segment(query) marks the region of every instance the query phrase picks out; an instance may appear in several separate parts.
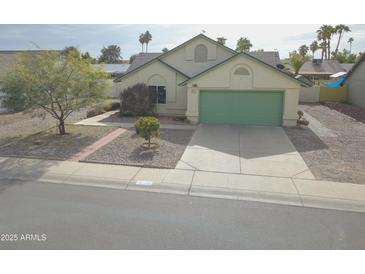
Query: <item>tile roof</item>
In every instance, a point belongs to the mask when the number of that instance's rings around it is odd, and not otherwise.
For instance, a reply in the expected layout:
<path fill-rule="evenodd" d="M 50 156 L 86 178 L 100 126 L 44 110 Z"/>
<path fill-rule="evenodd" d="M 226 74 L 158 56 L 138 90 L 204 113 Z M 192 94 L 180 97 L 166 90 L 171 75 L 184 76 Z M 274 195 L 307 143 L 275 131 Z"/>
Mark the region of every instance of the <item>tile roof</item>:
<path fill-rule="evenodd" d="M 253 51 L 251 52 L 246 52 L 250 55 L 276 68 L 277 68 L 277 65 L 282 65 L 279 54 L 277 51 Z"/>
<path fill-rule="evenodd" d="M 354 64 L 355 63 L 341 63 L 340 65 L 344 68 L 346 72 L 350 71 Z"/>
<path fill-rule="evenodd" d="M 127 73 L 136 69 L 140 67 L 150 61 L 156 58 L 162 54 L 163 53 L 139 53 L 131 64 L 126 71 L 126 73 Z"/>
<path fill-rule="evenodd" d="M 305 62 L 299 71 L 299 74 L 305 75 L 310 74 L 318 74 L 318 75 L 322 74 L 331 75 L 340 72 L 346 71 L 337 60 L 323 60 L 321 64 L 318 65 L 313 63 L 314 62 L 310 61 Z"/>
<path fill-rule="evenodd" d="M 131 65 L 127 64 L 101 64 L 103 65 L 106 72 L 113 73 L 125 73 L 129 67 Z M 102 65 L 100 64 L 93 64 L 92 66 L 96 68 Z"/>

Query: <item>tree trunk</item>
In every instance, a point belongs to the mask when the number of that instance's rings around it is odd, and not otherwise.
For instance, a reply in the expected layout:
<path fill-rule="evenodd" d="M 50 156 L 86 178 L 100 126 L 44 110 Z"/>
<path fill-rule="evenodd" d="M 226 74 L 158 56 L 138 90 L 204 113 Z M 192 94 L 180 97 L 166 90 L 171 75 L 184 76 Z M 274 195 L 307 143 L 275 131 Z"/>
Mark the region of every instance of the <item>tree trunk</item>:
<path fill-rule="evenodd" d="M 146 54 L 148 51 L 148 43 L 146 43 Z"/>
<path fill-rule="evenodd" d="M 330 45 L 330 42 L 332 41 L 328 40 L 328 58 L 326 59 L 331 59 Z"/>
<path fill-rule="evenodd" d="M 341 39 L 342 33 L 340 33 L 339 36 L 336 47 L 334 54 L 334 59 L 336 59 L 338 51 L 339 46 Z"/>
<path fill-rule="evenodd" d="M 151 137 L 149 135 L 148 142 L 148 148 L 150 148 L 151 142 Z"/>
<path fill-rule="evenodd" d="M 65 127 L 65 125 L 64 120 L 59 120 L 58 131 L 59 129 L 59 134 L 62 135 L 66 134 Z"/>

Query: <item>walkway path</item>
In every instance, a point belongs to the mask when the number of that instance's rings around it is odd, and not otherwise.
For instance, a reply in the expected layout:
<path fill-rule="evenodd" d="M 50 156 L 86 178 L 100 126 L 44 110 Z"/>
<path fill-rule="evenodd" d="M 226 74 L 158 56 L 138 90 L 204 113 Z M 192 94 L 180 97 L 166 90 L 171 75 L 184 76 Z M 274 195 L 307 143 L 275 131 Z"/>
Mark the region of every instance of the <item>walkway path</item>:
<path fill-rule="evenodd" d="M 73 156 L 68 160 L 73 161 L 79 161 L 84 159 L 96 151 L 100 148 L 109 143 L 118 137 L 122 134 L 128 130 L 123 128 L 119 128 L 111 132 L 97 141 L 83 149 L 83 150 Z"/>
<path fill-rule="evenodd" d="M 365 185 L 361 185 L 308 179 L 301 179 L 253 175 L 174 169 L 157 169 L 126 166 L 84 163 L 68 161 L 58 161 L 17 158 L 0 158 L 0 179 L 15 179 L 27 181 L 31 180 L 41 182 L 113 188 L 128 190 L 132 190 L 169 193 L 206 197 L 246 200 L 309 207 L 323 208 L 365 212 Z M 9 187 L 0 184 L 0 192 L 3 187 Z"/>
<path fill-rule="evenodd" d="M 134 123 L 128 122 L 107 122 L 103 121 L 112 115 L 120 111 L 114 110 L 100 115 L 85 119 L 74 124 L 79 125 L 100 126 L 111 126 L 115 127 L 115 126 L 123 128 L 130 128 L 134 127 Z M 160 128 L 163 129 L 174 129 L 191 130 L 195 129 L 197 127 L 196 125 L 188 124 L 171 124 L 161 123 Z"/>

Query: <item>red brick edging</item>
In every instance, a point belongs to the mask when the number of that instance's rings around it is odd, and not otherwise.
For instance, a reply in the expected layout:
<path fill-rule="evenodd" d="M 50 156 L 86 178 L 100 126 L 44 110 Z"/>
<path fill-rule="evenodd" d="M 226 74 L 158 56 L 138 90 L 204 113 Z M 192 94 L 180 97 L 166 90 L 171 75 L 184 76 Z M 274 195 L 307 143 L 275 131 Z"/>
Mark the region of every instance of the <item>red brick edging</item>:
<path fill-rule="evenodd" d="M 86 158 L 100 148 L 109 143 L 128 130 L 124 128 L 118 128 L 95 142 L 92 144 L 88 146 L 78 153 L 69 158 L 68 160 L 73 161 L 78 161 L 82 160 Z"/>

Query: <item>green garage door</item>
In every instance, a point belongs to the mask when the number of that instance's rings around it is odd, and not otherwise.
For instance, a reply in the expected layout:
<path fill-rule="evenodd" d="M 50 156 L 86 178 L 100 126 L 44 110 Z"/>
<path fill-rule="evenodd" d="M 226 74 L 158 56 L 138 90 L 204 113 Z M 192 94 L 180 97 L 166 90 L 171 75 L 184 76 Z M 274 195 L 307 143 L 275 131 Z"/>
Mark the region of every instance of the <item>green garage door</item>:
<path fill-rule="evenodd" d="M 280 126 L 282 123 L 283 99 L 283 92 L 273 91 L 251 91 L 214 90 L 204 90 L 200 92 L 200 107 L 199 111 L 200 115 L 200 122 L 210 124 L 236 124 L 249 125 L 272 126 Z"/>

